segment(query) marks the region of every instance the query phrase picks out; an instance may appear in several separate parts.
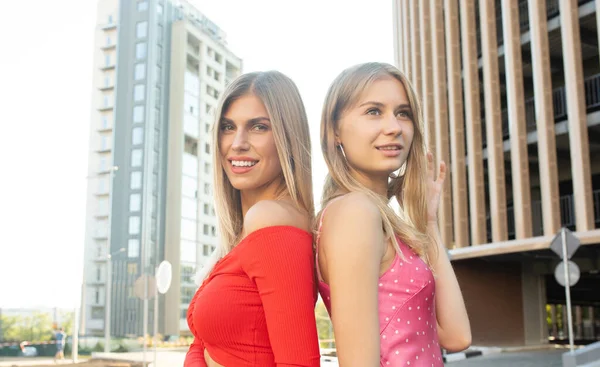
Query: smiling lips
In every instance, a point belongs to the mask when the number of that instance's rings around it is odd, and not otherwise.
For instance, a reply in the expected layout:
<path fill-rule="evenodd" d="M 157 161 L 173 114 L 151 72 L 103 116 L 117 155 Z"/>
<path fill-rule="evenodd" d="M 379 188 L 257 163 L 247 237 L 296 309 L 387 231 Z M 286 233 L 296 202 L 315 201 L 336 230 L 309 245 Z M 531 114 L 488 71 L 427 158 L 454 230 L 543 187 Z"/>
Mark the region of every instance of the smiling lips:
<path fill-rule="evenodd" d="M 402 144 L 393 143 L 392 144 L 388 144 L 377 146 L 376 145 L 376 149 L 380 151 L 387 157 L 395 157 L 399 156 L 403 148 Z"/>
<path fill-rule="evenodd" d="M 248 157 L 233 157 L 228 159 L 231 166 L 231 171 L 235 174 L 243 174 L 251 171 L 254 167 L 259 161 L 252 159 Z"/>

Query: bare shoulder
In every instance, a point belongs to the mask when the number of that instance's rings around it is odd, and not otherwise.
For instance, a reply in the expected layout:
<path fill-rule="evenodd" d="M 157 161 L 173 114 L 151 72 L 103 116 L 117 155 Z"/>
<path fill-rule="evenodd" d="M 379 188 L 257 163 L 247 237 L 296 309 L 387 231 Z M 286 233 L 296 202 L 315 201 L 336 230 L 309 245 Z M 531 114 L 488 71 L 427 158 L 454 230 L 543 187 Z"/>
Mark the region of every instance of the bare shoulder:
<path fill-rule="evenodd" d="M 366 194 L 359 192 L 354 192 L 345 195 L 331 204 L 328 208 L 324 218 L 320 236 L 324 246 L 329 248 L 339 246 L 346 248 L 349 246 L 367 246 L 372 247 L 372 241 L 379 242 L 383 239 L 382 219 L 378 206 Z"/>
<path fill-rule="evenodd" d="M 273 200 L 262 200 L 253 205 L 248 211 L 244 218 L 244 231 L 246 235 L 262 228 L 276 226 L 292 226 L 306 231 L 310 231 L 310 223 L 309 216 L 304 212 L 291 203 L 285 201 Z"/>

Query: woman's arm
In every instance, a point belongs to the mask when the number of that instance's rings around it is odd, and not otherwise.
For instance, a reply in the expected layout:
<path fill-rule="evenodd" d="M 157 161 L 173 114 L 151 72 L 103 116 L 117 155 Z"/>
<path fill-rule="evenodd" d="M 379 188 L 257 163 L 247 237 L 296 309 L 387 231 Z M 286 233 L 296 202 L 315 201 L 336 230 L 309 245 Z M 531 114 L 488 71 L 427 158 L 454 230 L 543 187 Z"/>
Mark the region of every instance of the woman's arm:
<path fill-rule="evenodd" d="M 320 365 L 320 355 L 315 315 L 316 290 L 314 274 L 314 259 L 312 245 L 312 234 L 303 228 L 293 228 L 299 223 L 309 223 L 305 218 L 301 218 L 298 213 L 293 213 L 282 204 L 270 201 L 256 203 L 247 213 L 244 222 L 245 231 L 252 236 L 240 251 L 244 270 L 256 285 L 263 305 L 267 328 L 276 366 L 281 367 L 316 367 Z"/>
<path fill-rule="evenodd" d="M 450 261 L 446 253 L 446 248 L 442 242 L 438 224 L 437 212 L 439 207 L 440 196 L 445 178 L 446 170 L 445 162 L 441 162 L 436 180 L 434 176 L 434 170 L 433 155 L 428 153 L 428 168 L 427 181 L 429 194 L 428 203 L 428 218 L 427 233 L 433 242 L 428 254 L 432 262 L 432 267 L 436 276 L 436 306 L 438 335 L 441 346 L 450 351 L 459 351 L 468 348 L 471 343 L 471 333 L 469 320 L 461 291 Z"/>
<path fill-rule="evenodd" d="M 204 346 L 201 340 L 194 338 L 194 340 L 190 346 L 185 358 L 184 363 L 184 367 L 207 367 L 204 354 Z"/>
<path fill-rule="evenodd" d="M 385 251 L 381 217 L 378 208 L 367 196 L 361 193 L 351 193 L 331 204 L 324 219 L 320 235 L 319 252 L 320 267 L 324 279 L 329 285 L 331 292 L 331 315 L 334 331 L 338 358 L 341 366 L 374 367 L 380 365 L 380 331 L 378 313 L 378 283 L 381 261 Z"/>

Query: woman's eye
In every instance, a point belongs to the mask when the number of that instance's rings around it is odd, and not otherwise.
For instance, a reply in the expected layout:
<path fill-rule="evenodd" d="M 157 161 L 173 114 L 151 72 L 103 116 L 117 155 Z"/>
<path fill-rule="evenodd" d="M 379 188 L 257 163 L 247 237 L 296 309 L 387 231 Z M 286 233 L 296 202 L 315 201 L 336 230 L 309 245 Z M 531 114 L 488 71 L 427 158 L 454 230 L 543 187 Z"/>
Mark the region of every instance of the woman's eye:
<path fill-rule="evenodd" d="M 223 131 L 229 131 L 233 130 L 233 126 L 230 124 L 223 124 L 220 126 L 220 130 Z"/>
<path fill-rule="evenodd" d="M 253 130 L 258 131 L 264 131 L 268 130 L 268 127 L 264 125 L 260 124 L 257 124 L 252 127 Z"/>
<path fill-rule="evenodd" d="M 368 110 L 367 109 L 367 114 L 370 115 L 380 115 L 381 113 L 381 111 L 377 108 L 372 108 Z"/>
<path fill-rule="evenodd" d="M 397 116 L 401 118 L 405 118 L 410 119 L 411 117 L 410 111 L 402 110 L 404 111 L 398 111 L 396 115 Z"/>

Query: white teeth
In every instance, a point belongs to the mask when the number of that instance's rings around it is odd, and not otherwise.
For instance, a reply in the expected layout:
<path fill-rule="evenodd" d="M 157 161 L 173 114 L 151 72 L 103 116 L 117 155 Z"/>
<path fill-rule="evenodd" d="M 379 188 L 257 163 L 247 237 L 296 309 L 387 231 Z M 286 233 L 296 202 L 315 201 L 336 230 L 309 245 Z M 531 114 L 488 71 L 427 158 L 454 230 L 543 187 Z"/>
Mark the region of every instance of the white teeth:
<path fill-rule="evenodd" d="M 393 146 L 389 146 L 387 147 L 383 147 L 377 148 L 380 150 L 397 150 L 400 148 Z"/>
<path fill-rule="evenodd" d="M 258 162 L 256 161 L 237 161 L 233 160 L 235 161 L 231 161 L 233 166 L 240 167 L 248 167 L 253 166 Z"/>

